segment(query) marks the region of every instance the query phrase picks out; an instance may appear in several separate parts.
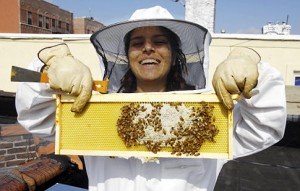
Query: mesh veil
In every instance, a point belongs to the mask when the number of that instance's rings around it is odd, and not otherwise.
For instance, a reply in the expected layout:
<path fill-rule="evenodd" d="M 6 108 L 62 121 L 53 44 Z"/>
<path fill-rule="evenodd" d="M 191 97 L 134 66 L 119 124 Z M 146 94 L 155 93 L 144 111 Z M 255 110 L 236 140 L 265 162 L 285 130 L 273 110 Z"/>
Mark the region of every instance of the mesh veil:
<path fill-rule="evenodd" d="M 211 38 L 209 32 L 203 27 L 194 23 L 180 20 L 170 19 L 150 19 L 148 20 L 143 20 L 129 21 L 113 24 L 93 34 L 90 39 L 97 52 L 101 57 L 104 65 L 104 79 L 109 77 L 109 92 L 114 92 L 118 91 L 121 85 L 121 80 L 129 68 L 124 46 L 125 45 L 124 40 L 125 35 L 132 30 L 139 27 L 150 26 L 162 26 L 169 29 L 179 37 L 181 41 L 181 48 L 186 57 L 187 63 L 187 73 L 183 73 L 183 76 L 188 84 L 195 86 L 197 90 L 207 88 L 208 62 L 208 48 Z"/>

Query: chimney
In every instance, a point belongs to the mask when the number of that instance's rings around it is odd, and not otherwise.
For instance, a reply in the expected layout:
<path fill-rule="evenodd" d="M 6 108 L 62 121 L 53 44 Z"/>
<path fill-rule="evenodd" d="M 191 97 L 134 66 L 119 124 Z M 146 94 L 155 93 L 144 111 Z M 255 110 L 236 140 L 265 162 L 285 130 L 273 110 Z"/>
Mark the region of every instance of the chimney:
<path fill-rule="evenodd" d="M 215 14 L 216 0 L 185 0 L 185 19 L 192 22 L 196 23 L 206 28 L 212 33 L 215 31 Z"/>

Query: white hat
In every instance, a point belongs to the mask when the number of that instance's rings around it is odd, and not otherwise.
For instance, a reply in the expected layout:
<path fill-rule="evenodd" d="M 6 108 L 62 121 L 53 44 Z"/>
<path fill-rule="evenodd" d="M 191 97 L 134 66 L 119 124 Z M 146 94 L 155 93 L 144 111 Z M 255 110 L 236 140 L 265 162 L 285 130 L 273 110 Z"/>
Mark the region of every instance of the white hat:
<path fill-rule="evenodd" d="M 131 21 L 136 20 L 156 19 L 174 19 L 174 17 L 165 9 L 159 6 L 154 6 L 156 7 L 153 7 L 145 9 L 140 9 L 135 11 L 132 15 L 129 20 Z"/>
<path fill-rule="evenodd" d="M 150 26 L 162 26 L 169 29 L 177 35 L 181 42 L 181 48 L 187 59 L 187 66 L 189 75 L 185 77 L 187 82 L 193 81 L 193 85 L 197 88 L 204 88 L 207 84 L 206 79 L 208 68 L 208 48 L 211 38 L 207 29 L 195 23 L 189 22 L 187 21 L 174 19 L 172 15 L 165 9 L 159 6 L 149 8 L 136 10 L 132 15 L 128 21 L 118 23 L 110 25 L 94 33 L 90 39 L 97 52 L 102 58 L 104 61 L 106 73 L 103 77 L 107 77 L 107 73 L 111 73 L 118 72 L 115 76 L 110 77 L 110 86 L 116 86 L 110 88 L 110 91 L 115 91 L 119 88 L 117 84 L 123 76 L 120 70 L 126 70 L 128 62 L 126 56 L 124 38 L 126 34 L 136 28 Z M 111 61 L 114 66 L 109 66 Z M 113 69 L 118 71 L 108 71 Z M 202 72 L 204 77 L 200 77 Z M 114 78 L 117 78 L 116 82 L 114 82 Z"/>

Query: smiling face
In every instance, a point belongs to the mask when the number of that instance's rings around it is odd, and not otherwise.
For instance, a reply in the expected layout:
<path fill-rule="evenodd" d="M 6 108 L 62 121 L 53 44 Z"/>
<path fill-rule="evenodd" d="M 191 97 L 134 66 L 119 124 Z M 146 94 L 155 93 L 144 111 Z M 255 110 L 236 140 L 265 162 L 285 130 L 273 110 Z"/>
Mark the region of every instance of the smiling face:
<path fill-rule="evenodd" d="M 129 39 L 128 56 L 130 67 L 136 78 L 137 82 L 137 86 L 142 88 L 147 85 L 147 86 L 152 85 L 165 87 L 166 85 L 167 77 L 171 67 L 172 63 L 172 57 L 171 46 L 168 38 L 163 30 L 159 27 L 141 27 L 143 28 L 138 28 L 132 31 Z M 165 91 L 163 90 L 157 90 L 160 91 Z"/>

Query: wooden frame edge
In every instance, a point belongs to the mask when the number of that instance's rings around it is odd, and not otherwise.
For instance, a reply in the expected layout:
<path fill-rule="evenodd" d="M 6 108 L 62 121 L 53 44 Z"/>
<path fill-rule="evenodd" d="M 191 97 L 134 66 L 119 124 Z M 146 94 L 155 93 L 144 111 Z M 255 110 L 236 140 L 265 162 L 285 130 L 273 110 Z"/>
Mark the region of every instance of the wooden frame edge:
<path fill-rule="evenodd" d="M 173 93 L 114 93 L 110 94 L 96 94 L 92 95 L 89 101 L 90 102 L 202 102 L 200 101 L 209 102 L 220 102 L 216 95 L 211 93 L 209 94 L 197 94 L 193 93 L 187 94 L 188 93 L 183 94 Z M 64 102 L 74 102 L 75 97 L 67 95 L 62 95 L 61 101 Z"/>
<path fill-rule="evenodd" d="M 61 103 L 61 97 L 60 95 L 56 95 L 56 105 L 55 122 L 56 133 L 55 136 L 55 154 L 60 154 L 60 136 L 61 138 L 60 133 L 60 127 L 58 119 L 60 119 Z"/>
<path fill-rule="evenodd" d="M 232 141 L 233 137 L 233 112 L 232 110 L 228 110 L 228 159 L 233 159 L 233 141 L 232 143 L 233 139 Z"/>
<path fill-rule="evenodd" d="M 169 152 L 162 152 L 154 153 L 146 151 L 99 151 L 91 150 L 93 151 L 83 150 L 82 150 L 60 149 L 60 154 L 65 155 L 78 155 L 79 152 L 81 154 L 79 155 L 99 156 L 111 156 L 128 158 L 133 157 L 137 157 L 135 158 L 141 157 L 148 158 L 146 157 L 157 158 L 218 158 L 227 159 L 229 158 L 227 153 L 206 153 L 204 152 L 199 154 L 201 155 L 197 156 L 184 156 L 186 155 L 179 156 L 173 155 Z"/>

